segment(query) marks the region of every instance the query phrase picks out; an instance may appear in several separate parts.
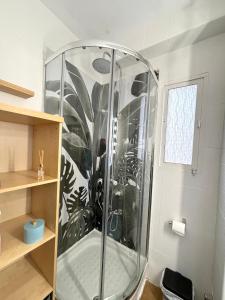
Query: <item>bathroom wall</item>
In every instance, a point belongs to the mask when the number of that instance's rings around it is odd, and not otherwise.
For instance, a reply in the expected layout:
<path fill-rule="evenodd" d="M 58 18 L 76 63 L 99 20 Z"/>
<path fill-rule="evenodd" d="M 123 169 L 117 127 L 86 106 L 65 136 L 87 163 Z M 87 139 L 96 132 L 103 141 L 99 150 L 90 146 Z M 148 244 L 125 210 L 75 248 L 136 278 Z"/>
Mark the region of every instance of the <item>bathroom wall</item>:
<path fill-rule="evenodd" d="M 43 70 L 43 64 L 45 52 L 54 51 L 68 43 L 77 40 L 77 37 L 51 12 L 38 0 L 21 0 L 19 1 L 10 0 L 1 2 L 0 17 L 0 79 L 6 80 L 25 87 L 35 91 L 35 97 L 31 99 L 26 100 L 0 92 L 0 102 L 5 102 L 9 104 L 20 106 L 37 110 L 43 110 L 42 92 Z"/>
<path fill-rule="evenodd" d="M 196 299 L 202 299 L 204 293 L 212 292 L 213 272 L 213 263 L 215 243 L 215 234 L 219 175 L 225 105 L 225 86 L 224 82 L 225 74 L 225 35 L 222 34 L 188 47 L 183 48 L 151 60 L 152 66 L 160 71 L 158 109 L 156 132 L 155 165 L 150 240 L 149 264 L 148 277 L 154 283 L 159 285 L 162 269 L 168 267 L 181 272 L 192 279 L 196 289 Z M 164 94 L 164 86 L 169 83 L 193 78 L 201 74 L 205 74 L 202 113 L 202 124 L 200 134 L 198 169 L 197 175 L 193 176 L 189 170 L 176 165 L 166 164 L 160 164 L 160 153 Z M 187 235 L 183 238 L 174 235 L 169 228 L 168 221 L 174 219 L 180 220 L 182 218 L 187 218 Z M 221 216 L 219 226 L 224 226 L 224 220 Z M 215 298 L 215 300 L 220 300 L 223 298 Z"/>
<path fill-rule="evenodd" d="M 219 194 L 219 198 L 217 210 L 217 215 L 216 236 L 216 245 L 214 265 L 213 280 L 214 300 L 221 300 L 225 299 L 225 129 L 223 135 L 222 153 L 220 165 L 220 173 Z"/>

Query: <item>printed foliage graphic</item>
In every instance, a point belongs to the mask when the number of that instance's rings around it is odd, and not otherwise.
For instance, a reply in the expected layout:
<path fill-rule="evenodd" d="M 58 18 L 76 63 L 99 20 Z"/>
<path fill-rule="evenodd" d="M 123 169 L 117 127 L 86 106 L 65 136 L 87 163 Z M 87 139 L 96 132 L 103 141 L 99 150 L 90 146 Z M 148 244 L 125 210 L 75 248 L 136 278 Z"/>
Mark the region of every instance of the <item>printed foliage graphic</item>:
<path fill-rule="evenodd" d="M 102 85 L 97 82 L 93 82 L 91 90 L 87 88 L 89 78 L 81 74 L 76 66 L 66 60 L 65 65 L 64 97 L 62 108 L 64 121 L 62 137 L 61 178 L 59 222 L 59 255 L 67 250 L 94 228 L 102 231 L 102 219 L 104 196 L 104 184 L 107 130 L 108 110 L 109 84 Z M 114 156 L 114 181 L 115 186 L 111 185 L 111 204 L 109 208 L 108 234 L 118 241 L 131 248 L 136 249 L 135 234 L 138 200 L 136 196 L 140 188 L 143 164 L 142 149 L 143 131 L 141 118 L 145 105 L 148 81 L 148 73 L 143 73 L 137 75 L 131 83 L 130 93 L 131 101 L 120 112 L 118 103 L 120 95 L 119 90 L 115 87 L 113 117 L 118 119 L 117 128 L 115 132 L 117 136 L 117 144 Z M 56 114 L 60 112 L 61 102 L 60 80 L 46 80 L 46 87 L 45 112 Z"/>

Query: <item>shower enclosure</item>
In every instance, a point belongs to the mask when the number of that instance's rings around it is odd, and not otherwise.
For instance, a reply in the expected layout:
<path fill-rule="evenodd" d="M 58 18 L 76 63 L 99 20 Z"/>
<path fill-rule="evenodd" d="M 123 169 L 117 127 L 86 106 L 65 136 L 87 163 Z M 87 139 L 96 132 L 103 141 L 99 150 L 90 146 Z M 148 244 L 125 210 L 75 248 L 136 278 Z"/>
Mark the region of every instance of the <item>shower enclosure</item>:
<path fill-rule="evenodd" d="M 56 291 L 57 300 L 126 299 L 133 293 L 139 282 L 147 262 L 149 223 L 151 203 L 151 179 L 153 156 L 153 138 L 157 85 L 157 79 L 149 64 L 139 53 L 118 45 L 99 41 L 79 41 L 65 47 L 49 58 L 45 65 L 45 98 L 44 107 L 46 112 L 63 115 L 64 119 L 62 138 L 61 177 L 57 274 Z"/>

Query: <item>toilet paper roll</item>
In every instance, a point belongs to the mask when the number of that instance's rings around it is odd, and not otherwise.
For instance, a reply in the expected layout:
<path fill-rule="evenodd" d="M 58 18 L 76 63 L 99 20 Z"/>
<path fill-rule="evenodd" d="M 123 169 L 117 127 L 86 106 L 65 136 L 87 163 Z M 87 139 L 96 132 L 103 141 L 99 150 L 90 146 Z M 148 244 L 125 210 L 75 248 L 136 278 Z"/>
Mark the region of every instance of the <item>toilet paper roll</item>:
<path fill-rule="evenodd" d="M 182 236 L 186 236 L 185 235 L 186 224 L 182 222 L 174 221 L 172 221 L 172 230 L 175 234 L 179 234 L 177 235 L 184 237 Z"/>

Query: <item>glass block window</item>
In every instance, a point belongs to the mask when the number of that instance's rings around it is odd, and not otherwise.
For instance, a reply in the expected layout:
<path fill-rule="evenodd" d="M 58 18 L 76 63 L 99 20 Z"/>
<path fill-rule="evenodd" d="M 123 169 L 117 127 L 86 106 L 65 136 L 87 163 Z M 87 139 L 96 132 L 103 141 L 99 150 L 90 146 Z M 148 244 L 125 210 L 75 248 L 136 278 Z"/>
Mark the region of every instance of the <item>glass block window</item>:
<path fill-rule="evenodd" d="M 193 165 L 194 146 L 196 134 L 195 135 L 196 125 L 196 114 L 198 106 L 197 100 L 198 98 L 198 83 L 194 84 L 187 84 L 182 86 L 180 85 L 168 87 L 167 91 L 166 108 L 164 121 L 165 125 L 164 150 L 164 162 L 171 163 L 181 164 L 186 165 Z"/>

